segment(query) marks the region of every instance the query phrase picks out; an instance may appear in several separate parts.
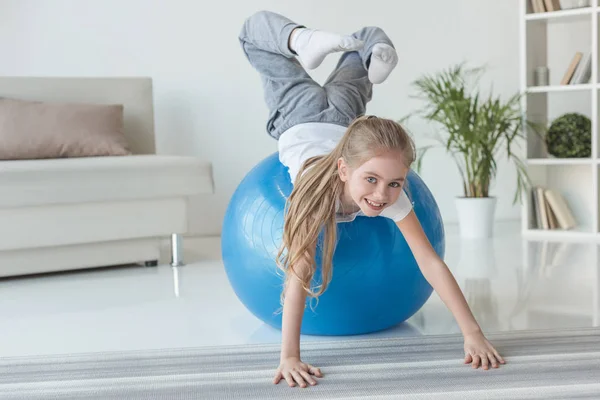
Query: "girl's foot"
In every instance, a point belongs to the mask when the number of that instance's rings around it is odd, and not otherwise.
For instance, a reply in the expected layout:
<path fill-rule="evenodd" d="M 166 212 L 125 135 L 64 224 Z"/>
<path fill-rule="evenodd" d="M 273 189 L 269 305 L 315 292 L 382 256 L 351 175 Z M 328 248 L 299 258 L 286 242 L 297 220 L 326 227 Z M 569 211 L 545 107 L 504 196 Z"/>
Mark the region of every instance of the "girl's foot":
<path fill-rule="evenodd" d="M 296 53 L 304 65 L 308 69 L 315 69 L 320 65 L 328 54 L 336 52 L 354 51 L 363 47 L 363 41 L 356 39 L 351 36 L 345 36 L 334 33 L 304 28 L 297 28 L 290 34 L 290 49 Z"/>
<path fill-rule="evenodd" d="M 373 47 L 368 70 L 368 76 L 370 81 L 374 84 L 378 84 L 385 81 L 398 62 L 398 57 L 394 48 L 389 45 L 382 43 L 378 43 Z"/>

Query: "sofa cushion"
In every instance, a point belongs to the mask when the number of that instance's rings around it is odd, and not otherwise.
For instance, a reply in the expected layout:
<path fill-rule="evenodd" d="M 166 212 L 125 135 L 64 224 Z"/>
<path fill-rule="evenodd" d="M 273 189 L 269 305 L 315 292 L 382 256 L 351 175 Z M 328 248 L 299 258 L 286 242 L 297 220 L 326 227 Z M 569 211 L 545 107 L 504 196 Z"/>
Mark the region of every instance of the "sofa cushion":
<path fill-rule="evenodd" d="M 46 160 L 21 160 L 0 162 L 0 207 L 17 207 L 43 205 L 126 200 L 163 197 L 178 197 L 206 193 L 213 193 L 212 165 L 193 157 L 180 156 L 132 155 L 123 157 L 95 157 Z"/>
<path fill-rule="evenodd" d="M 115 105 L 59 103 L 0 98 L 0 160 L 7 160 L 102 156 L 120 156 L 130 154 L 123 129 L 123 105 Z"/>

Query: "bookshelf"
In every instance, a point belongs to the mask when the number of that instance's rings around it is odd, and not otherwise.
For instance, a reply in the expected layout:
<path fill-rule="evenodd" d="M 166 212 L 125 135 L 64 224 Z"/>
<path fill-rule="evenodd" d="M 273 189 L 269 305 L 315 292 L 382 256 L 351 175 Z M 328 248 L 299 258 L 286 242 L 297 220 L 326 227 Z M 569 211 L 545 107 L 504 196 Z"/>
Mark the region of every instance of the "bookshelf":
<path fill-rule="evenodd" d="M 571 239 L 578 240 L 587 239 L 600 241 L 600 157 L 598 133 L 599 102 L 598 95 L 600 88 L 598 56 L 600 52 L 598 36 L 598 23 L 600 16 L 599 0 L 589 0 L 589 5 L 581 8 L 544 12 L 535 12 L 531 0 L 519 0 L 520 44 L 520 90 L 523 94 L 522 107 L 524 117 L 547 126 L 556 118 L 566 113 L 576 112 L 587 116 L 591 121 L 591 158 L 556 158 L 547 154 L 544 144 L 533 132 L 527 132 L 526 149 L 526 165 L 534 186 L 544 187 L 560 194 L 567 204 L 576 222 L 576 227 L 569 229 L 545 229 L 537 225 L 535 218 L 536 209 L 530 192 L 522 202 L 522 234 L 528 238 L 567 240 Z M 560 84 L 576 52 L 591 55 L 591 77 L 588 81 L 577 84 Z M 549 70 L 549 85 L 536 86 L 535 68 L 546 66 Z"/>

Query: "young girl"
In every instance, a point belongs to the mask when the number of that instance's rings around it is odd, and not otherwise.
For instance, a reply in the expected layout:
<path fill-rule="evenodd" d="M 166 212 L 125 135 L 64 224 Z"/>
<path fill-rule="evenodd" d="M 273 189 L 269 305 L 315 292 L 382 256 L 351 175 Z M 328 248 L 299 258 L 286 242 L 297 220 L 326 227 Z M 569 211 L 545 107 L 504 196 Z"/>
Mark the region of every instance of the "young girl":
<path fill-rule="evenodd" d="M 336 223 L 353 221 L 358 216 L 382 216 L 394 220 L 412 251 L 424 276 L 454 315 L 464 337 L 465 363 L 471 363 L 474 368 L 497 368 L 504 360 L 485 337 L 473 316 L 453 276 L 443 261 L 439 258 L 426 237 L 403 187 L 408 171 L 415 158 L 415 150 L 411 139 L 398 123 L 390 120 L 364 115 L 367 103 L 371 100 L 373 84 L 384 82 L 399 61 L 393 44 L 381 28 L 369 27 L 347 36 L 306 28 L 276 13 L 259 12 L 247 19 L 239 36 L 240 43 L 250 63 L 260 73 L 269 110 L 267 132 L 277 140 L 280 160 L 288 169 L 294 188 L 288 200 L 288 209 L 285 217 L 283 241 L 278 260 L 287 275 L 283 294 L 282 341 L 280 364 L 275 374 L 274 384 L 285 379 L 290 386 L 316 385 L 315 377 L 323 377 L 320 369 L 303 362 L 300 356 L 300 329 L 307 296 L 317 297 L 325 291 L 332 275 L 332 260 L 336 239 Z M 312 80 L 303 67 L 313 69 L 319 66 L 327 55 L 336 52 L 343 52 L 340 61 L 323 86 Z M 322 284 L 316 291 L 310 286 L 314 275 L 317 238 L 323 229 Z"/>

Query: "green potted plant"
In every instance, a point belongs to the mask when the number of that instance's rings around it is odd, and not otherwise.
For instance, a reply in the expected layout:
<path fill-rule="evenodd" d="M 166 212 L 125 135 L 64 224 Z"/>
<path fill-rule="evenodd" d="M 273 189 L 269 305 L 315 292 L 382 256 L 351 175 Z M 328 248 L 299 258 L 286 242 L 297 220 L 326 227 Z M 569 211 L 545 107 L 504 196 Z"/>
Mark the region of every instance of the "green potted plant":
<path fill-rule="evenodd" d="M 515 164 L 517 171 L 517 186 L 513 201 L 513 205 L 531 185 L 524 163 L 517 154 L 517 148 L 521 139 L 525 139 L 524 124 L 534 125 L 523 119 L 520 104 L 521 97 L 518 93 L 504 101 L 492 94 L 485 96 L 479 92 L 477 84 L 484 68 L 467 69 L 463 63 L 431 75 L 424 75 L 412 83 L 417 92 L 415 97 L 423 101 L 423 106 L 410 114 L 400 122 L 404 122 L 413 117 L 419 117 L 436 126 L 437 133 L 432 136 L 436 143 L 418 148 L 417 171 L 421 170 L 423 160 L 427 151 L 435 147 L 442 147 L 452 156 L 460 173 L 463 184 L 463 195 L 456 198 L 460 232 L 462 237 L 492 237 L 496 200 L 495 196 L 490 196 L 490 186 L 496 177 L 497 169 L 497 162 L 501 156 L 505 156 Z"/>

